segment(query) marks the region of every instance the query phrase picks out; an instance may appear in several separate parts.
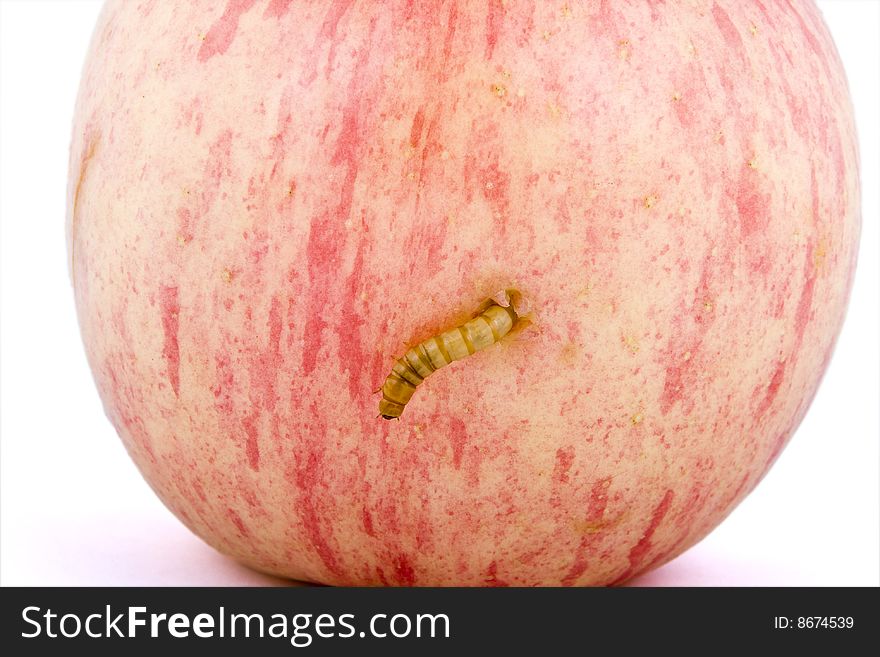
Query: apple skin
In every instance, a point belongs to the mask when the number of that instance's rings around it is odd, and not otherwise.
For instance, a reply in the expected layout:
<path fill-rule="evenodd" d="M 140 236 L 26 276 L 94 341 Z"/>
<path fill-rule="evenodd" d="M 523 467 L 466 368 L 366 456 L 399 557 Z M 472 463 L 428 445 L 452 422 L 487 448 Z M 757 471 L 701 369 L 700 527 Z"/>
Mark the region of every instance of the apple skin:
<path fill-rule="evenodd" d="M 668 561 L 705 536 L 753 489 L 783 449 L 812 400 L 840 329 L 854 270 L 860 225 L 858 155 L 845 73 L 818 10 L 809 2 L 585 2 L 336 3 L 235 0 L 227 3 L 111 2 L 102 13 L 85 66 L 72 137 L 67 227 L 73 286 L 85 348 L 107 414 L 146 480 L 181 521 L 216 549 L 259 570 L 302 580 L 343 585 L 614 585 Z M 531 324 L 490 348 L 435 373 L 420 386 L 399 422 L 377 419 L 379 385 L 407 347 L 467 319 L 487 296 L 515 286 L 532 305 Z"/>

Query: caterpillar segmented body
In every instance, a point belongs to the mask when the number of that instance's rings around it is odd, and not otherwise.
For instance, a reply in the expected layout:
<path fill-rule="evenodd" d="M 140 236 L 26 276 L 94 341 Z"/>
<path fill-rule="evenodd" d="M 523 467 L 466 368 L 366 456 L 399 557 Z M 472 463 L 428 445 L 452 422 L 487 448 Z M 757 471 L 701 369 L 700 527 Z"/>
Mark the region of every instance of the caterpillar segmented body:
<path fill-rule="evenodd" d="M 458 327 L 451 329 L 424 341 L 407 351 L 403 357 L 397 360 L 381 388 L 382 398 L 379 404 L 379 414 L 386 419 L 398 419 L 420 383 L 436 370 L 492 345 L 510 332 L 516 323 L 518 316 L 512 305 L 504 306 L 492 303 L 481 314 Z"/>

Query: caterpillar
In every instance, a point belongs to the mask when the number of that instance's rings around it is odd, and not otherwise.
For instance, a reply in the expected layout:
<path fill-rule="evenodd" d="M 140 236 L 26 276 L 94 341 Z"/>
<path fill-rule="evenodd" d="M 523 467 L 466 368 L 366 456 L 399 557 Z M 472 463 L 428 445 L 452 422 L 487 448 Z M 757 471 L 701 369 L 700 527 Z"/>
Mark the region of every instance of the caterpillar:
<path fill-rule="evenodd" d="M 405 355 L 397 360 L 381 388 L 382 398 L 379 403 L 379 415 L 386 420 L 399 418 L 420 383 L 438 369 L 486 348 L 498 341 L 510 332 L 517 323 L 519 317 L 511 302 L 505 306 L 490 300 L 488 306 L 477 316 L 463 324 L 424 341 L 408 350 Z"/>

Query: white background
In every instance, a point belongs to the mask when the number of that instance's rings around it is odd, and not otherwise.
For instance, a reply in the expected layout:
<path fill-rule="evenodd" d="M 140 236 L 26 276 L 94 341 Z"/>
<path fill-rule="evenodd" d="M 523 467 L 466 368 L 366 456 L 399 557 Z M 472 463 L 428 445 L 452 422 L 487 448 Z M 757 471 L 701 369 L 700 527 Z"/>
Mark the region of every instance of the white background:
<path fill-rule="evenodd" d="M 215 552 L 190 533 L 160 503 L 137 472 L 103 413 L 81 346 L 66 267 L 64 232 L 66 178 L 72 113 L 83 60 L 100 6 L 97 2 L 0 1 L 0 302 L 0 414 L 0 582 L 4 585 L 250 585 L 287 583 L 250 571 Z M 819 3 L 837 43 L 848 74 L 860 136 L 863 190 L 863 233 L 859 264 L 847 321 L 820 391 L 798 432 L 764 481 L 711 536 L 670 564 L 633 582 L 642 585 L 878 585 L 880 581 L 880 491 L 878 485 L 880 422 L 880 292 L 878 268 L 878 188 L 880 56 L 880 3 L 869 0 L 838 0 Z"/>

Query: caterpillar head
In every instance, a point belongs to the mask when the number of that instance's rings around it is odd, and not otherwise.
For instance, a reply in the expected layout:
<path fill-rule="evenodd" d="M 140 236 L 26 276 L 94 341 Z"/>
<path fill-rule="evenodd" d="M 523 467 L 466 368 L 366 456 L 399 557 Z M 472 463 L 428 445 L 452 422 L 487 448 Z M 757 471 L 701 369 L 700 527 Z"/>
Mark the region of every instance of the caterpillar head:
<path fill-rule="evenodd" d="M 404 405 L 399 404 L 384 398 L 379 402 L 379 416 L 386 420 L 399 419 L 404 409 Z"/>

